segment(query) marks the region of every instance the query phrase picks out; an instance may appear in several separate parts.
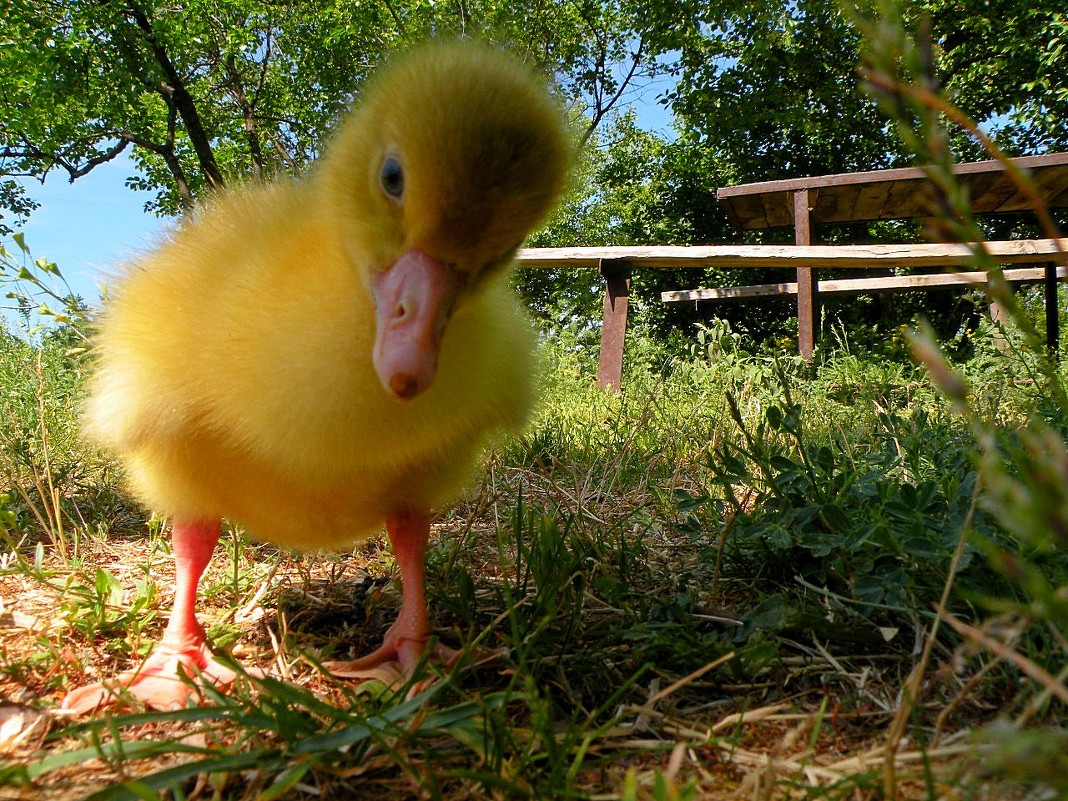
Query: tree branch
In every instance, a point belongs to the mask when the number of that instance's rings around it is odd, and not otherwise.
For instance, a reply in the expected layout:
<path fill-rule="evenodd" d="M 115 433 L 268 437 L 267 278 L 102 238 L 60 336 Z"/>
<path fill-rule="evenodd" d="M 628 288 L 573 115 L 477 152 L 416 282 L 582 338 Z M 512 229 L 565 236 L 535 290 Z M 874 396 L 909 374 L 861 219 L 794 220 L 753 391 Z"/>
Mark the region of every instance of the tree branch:
<path fill-rule="evenodd" d="M 130 143 L 121 139 L 113 145 L 91 157 L 78 166 L 71 161 L 62 153 L 45 151 L 30 142 L 24 134 L 19 131 L 18 136 L 25 145 L 21 148 L 4 147 L 0 152 L 0 158 L 12 158 L 44 162 L 44 168 L 34 173 L 43 176 L 54 167 L 59 167 L 67 173 L 69 182 L 73 183 L 78 178 L 87 174 L 94 168 L 115 158 L 125 150 Z M 115 133 L 103 133 L 98 136 L 85 138 L 71 143 L 70 150 L 93 139 L 113 138 Z"/>
<path fill-rule="evenodd" d="M 175 181 L 175 185 L 183 209 L 190 209 L 193 204 L 193 195 L 188 178 L 174 148 L 177 111 L 172 105 L 168 104 L 168 132 L 165 144 L 160 144 L 127 132 L 119 133 L 120 137 L 161 157 Z"/>
<path fill-rule="evenodd" d="M 209 187 L 213 189 L 219 189 L 225 184 L 221 172 L 215 160 L 211 145 L 194 100 L 163 45 L 156 36 L 150 20 L 136 0 L 127 0 L 127 8 L 141 32 L 165 78 L 157 89 L 174 107 L 180 115 Z"/>
<path fill-rule="evenodd" d="M 235 58 L 232 53 L 226 57 L 225 62 L 227 75 L 225 85 L 241 111 L 243 116 L 245 136 L 247 141 L 254 177 L 258 180 L 263 178 L 265 162 L 260 138 L 256 125 L 256 117 L 254 107 L 247 97 L 236 62 Z"/>
<path fill-rule="evenodd" d="M 82 166 L 75 168 L 71 166 L 63 165 L 69 174 L 69 180 L 72 184 L 76 178 L 81 177 L 87 174 L 96 167 L 112 160 L 126 150 L 130 142 L 126 140 L 120 139 L 116 144 L 98 155 L 87 160 Z"/>
<path fill-rule="evenodd" d="M 644 38 L 640 38 L 637 50 L 631 55 L 632 61 L 630 67 L 626 75 L 620 83 L 616 91 L 606 103 L 602 102 L 604 96 L 599 93 L 595 96 L 594 114 L 581 139 L 581 145 L 584 146 L 604 117 L 617 103 L 631 83 L 641 61 L 642 52 L 644 48 Z M 603 73 L 602 71 L 602 87 L 603 85 Z"/>

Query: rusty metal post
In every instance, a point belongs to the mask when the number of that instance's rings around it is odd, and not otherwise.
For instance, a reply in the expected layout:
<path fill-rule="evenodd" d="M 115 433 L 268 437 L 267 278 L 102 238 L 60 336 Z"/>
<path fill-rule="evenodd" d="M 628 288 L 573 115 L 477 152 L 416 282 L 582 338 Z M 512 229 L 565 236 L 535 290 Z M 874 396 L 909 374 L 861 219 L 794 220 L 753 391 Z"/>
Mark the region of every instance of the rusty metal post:
<path fill-rule="evenodd" d="M 1057 268 L 1056 263 L 1049 263 L 1045 265 L 1044 282 L 1044 291 L 1046 326 L 1046 344 L 1054 358 L 1058 358 L 1059 350 L 1059 318 Z"/>
<path fill-rule="evenodd" d="M 816 340 L 818 335 L 818 318 L 819 314 L 817 284 L 812 268 L 799 266 L 797 270 L 799 351 L 804 359 L 810 362 L 813 358 Z M 809 189 L 795 190 L 793 197 L 793 205 L 795 233 L 795 244 L 800 245 L 811 245 L 811 227 L 809 195 Z"/>
<path fill-rule="evenodd" d="M 621 380 L 624 348 L 631 281 L 631 266 L 625 262 L 609 260 L 600 260 L 600 272 L 606 282 L 605 301 L 601 342 L 598 365 L 598 387 L 617 393 L 621 392 Z"/>

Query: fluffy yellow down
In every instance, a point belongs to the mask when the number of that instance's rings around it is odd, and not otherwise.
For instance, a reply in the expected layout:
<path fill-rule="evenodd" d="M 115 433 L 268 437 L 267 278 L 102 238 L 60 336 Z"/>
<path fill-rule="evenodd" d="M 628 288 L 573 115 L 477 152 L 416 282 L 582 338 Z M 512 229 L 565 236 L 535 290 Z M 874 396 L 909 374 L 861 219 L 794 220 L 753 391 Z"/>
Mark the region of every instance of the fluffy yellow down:
<path fill-rule="evenodd" d="M 96 336 L 98 364 L 85 414 L 85 430 L 92 439 L 122 455 L 134 492 L 153 509 L 188 519 L 226 517 L 263 539 L 298 548 L 340 547 L 376 532 L 389 512 L 434 508 L 458 494 L 491 432 L 521 425 L 531 405 L 533 333 L 506 282 L 507 268 L 516 247 L 553 203 L 564 181 L 571 153 L 560 112 L 541 81 L 516 62 L 484 44 L 457 41 L 431 44 L 401 57 L 362 93 L 359 107 L 344 121 L 325 157 L 306 179 L 224 192 L 187 219 L 159 249 L 130 266 L 114 288 Z M 436 383 L 410 403 L 391 399 L 380 386 L 371 361 L 375 322 L 368 277 L 416 246 L 468 275 L 468 284 L 443 337 Z M 400 155 L 407 176 L 402 206 L 384 195 L 378 175 L 384 155 Z"/>

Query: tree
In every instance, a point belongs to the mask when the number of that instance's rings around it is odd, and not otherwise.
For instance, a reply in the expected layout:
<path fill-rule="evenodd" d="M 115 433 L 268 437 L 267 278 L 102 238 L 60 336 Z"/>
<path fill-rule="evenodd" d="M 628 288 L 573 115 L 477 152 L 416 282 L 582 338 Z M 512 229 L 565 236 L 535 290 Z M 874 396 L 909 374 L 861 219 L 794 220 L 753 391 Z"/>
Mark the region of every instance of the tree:
<path fill-rule="evenodd" d="M 933 37 L 939 49 L 939 67 L 945 76 L 946 89 L 954 103 L 971 116 L 995 129 L 999 145 L 1012 154 L 1022 155 L 1068 148 L 1068 14 L 1063 6 L 1043 0 L 928 0 L 911 8 L 912 16 L 930 14 Z"/>
<path fill-rule="evenodd" d="M 655 5 L 672 11 L 647 16 L 664 23 L 648 36 L 652 54 L 673 49 L 678 83 L 670 98 L 679 135 L 672 145 L 674 164 L 700 164 L 701 178 L 711 187 L 756 181 L 902 166 L 912 162 L 891 124 L 857 85 L 862 37 L 836 0 L 706 0 L 666 0 Z M 915 27 L 923 16 L 931 17 L 936 63 L 949 93 L 962 109 L 996 132 L 997 141 L 1012 153 L 1027 154 L 1068 146 L 1068 18 L 1043 0 L 904 0 L 908 18 Z M 679 202 L 656 205 L 657 212 L 684 214 L 690 242 L 790 240 L 790 230 L 744 233 L 730 228 L 713 202 L 699 219 L 685 203 L 700 202 L 701 194 L 686 190 L 684 171 L 669 180 Z M 817 230 L 821 242 L 895 239 L 919 236 L 919 224 L 873 223 Z M 895 324 L 912 318 L 917 306 L 906 297 L 898 296 L 875 302 L 877 313 Z M 949 320 L 957 313 L 958 295 L 924 295 L 923 310 Z M 704 277 L 715 284 L 760 283 L 784 277 L 736 271 Z M 743 328 L 754 321 L 752 306 L 724 305 L 714 308 Z M 984 157 L 971 141 L 961 135 L 952 140 L 960 161 Z M 770 315 L 762 312 L 760 326 L 783 324 L 794 313 L 784 302 Z M 988 221 L 1001 237 L 1028 223 L 1018 218 Z M 872 309 L 850 302 L 835 313 L 871 318 Z M 658 227 L 669 230 L 671 223 L 662 219 Z"/>
<path fill-rule="evenodd" d="M 197 0 L 169 4 L 152 0 L 100 3 L 87 0 L 16 0 L 2 21 L 3 41 L 0 56 L 0 157 L 4 173 L 42 178 L 57 168 L 73 181 L 130 148 L 141 173 L 131 183 L 158 191 L 152 208 L 168 215 L 188 206 L 199 191 L 238 176 L 264 177 L 282 169 L 300 168 L 313 156 L 324 131 L 357 87 L 369 63 L 351 59 L 354 52 L 377 58 L 392 31 L 380 5 L 352 3 L 351 7 L 304 1 L 275 5 L 243 0 L 220 3 Z M 339 21 L 344 13 L 361 24 Z M 363 33 L 384 28 L 386 36 Z"/>
<path fill-rule="evenodd" d="M 130 185 L 157 192 L 150 208 L 165 215 L 187 208 L 201 191 L 237 179 L 259 179 L 304 169 L 317 154 L 331 124 L 358 92 L 360 83 L 387 51 L 434 33 L 465 33 L 513 42 L 515 49 L 553 70 L 565 92 L 588 111 L 586 135 L 602 120 L 642 66 L 640 37 L 633 35 L 633 17 L 622 4 L 577 0 L 560 5 L 542 0 L 522 8 L 495 0 L 395 3 L 390 0 L 291 0 L 281 4 L 255 0 L 131 0 L 106 4 L 91 0 L 13 0 L 0 22 L 0 174 L 43 178 L 56 169 L 74 180 L 128 150 L 139 168 Z M 10 210 L 18 198 L 7 193 L 0 196 Z"/>
<path fill-rule="evenodd" d="M 721 241 L 733 234 L 726 219 L 715 207 L 715 176 L 722 173 L 722 167 L 709 162 L 716 154 L 698 149 L 685 135 L 671 138 L 640 128 L 632 111 L 617 115 L 587 143 L 584 157 L 577 170 L 572 191 L 547 225 L 532 238 L 531 246 L 577 246 L 675 244 Z M 594 321 L 600 317 L 604 282 L 594 271 L 532 269 L 520 272 L 516 281 L 535 313 L 546 320 Z M 713 271 L 683 270 L 638 270 L 633 274 L 631 325 L 662 333 L 690 324 L 698 317 L 691 307 L 662 305 L 659 292 L 695 281 L 712 280 Z"/>
<path fill-rule="evenodd" d="M 461 33 L 501 41 L 551 73 L 576 117 L 577 138 L 588 142 L 578 187 L 553 223 L 534 240 L 539 244 L 672 244 L 789 239 L 789 230 L 746 234 L 732 229 L 714 201 L 715 187 L 743 182 L 903 165 L 908 160 L 889 123 L 856 85 L 862 38 L 834 0 L 529 0 L 522 5 L 493 0 L 121 0 L 10 0 L 0 23 L 0 174 L 42 177 L 57 171 L 73 180 L 121 152 L 131 152 L 138 170 L 129 183 L 156 192 L 150 206 L 162 215 L 178 213 L 209 187 L 306 169 L 337 116 L 359 92 L 361 81 L 387 52 L 431 34 Z M 998 141 L 1017 154 L 1068 145 L 1068 76 L 1065 15 L 1042 0 L 901 0 L 911 21 L 929 14 L 944 83 L 965 111 L 997 130 Z M 566 271 L 524 275 L 523 287 L 540 313 L 570 316 L 599 304 L 596 277 Z M 675 133 L 665 137 L 643 131 L 631 120 L 616 117 L 632 88 L 663 71 L 672 71 L 676 87 L 661 99 L 674 111 Z M 676 277 L 654 271 L 635 280 L 637 316 L 661 327 L 694 318 L 692 309 L 663 309 L 656 295 L 661 287 L 703 280 L 692 271 Z M 881 225 L 817 231 L 821 240 L 899 238 L 910 231 Z M 0 205 L 19 217 L 33 210 L 17 187 L 0 179 Z M 772 276 L 727 271 L 702 277 L 715 284 L 772 280 Z M 716 308 L 745 324 L 746 306 Z M 954 142 L 964 159 L 979 155 L 960 137 Z M 792 313 L 784 303 L 774 316 L 782 322 Z"/>
<path fill-rule="evenodd" d="M 889 127 L 872 102 L 857 91 L 856 71 L 861 38 L 833 0 L 781 0 L 777 2 L 709 3 L 689 22 L 693 32 L 681 42 L 681 79 L 672 100 L 681 123 L 703 145 L 729 155 L 733 181 L 741 182 L 793 177 L 890 166 L 899 159 L 900 149 Z"/>

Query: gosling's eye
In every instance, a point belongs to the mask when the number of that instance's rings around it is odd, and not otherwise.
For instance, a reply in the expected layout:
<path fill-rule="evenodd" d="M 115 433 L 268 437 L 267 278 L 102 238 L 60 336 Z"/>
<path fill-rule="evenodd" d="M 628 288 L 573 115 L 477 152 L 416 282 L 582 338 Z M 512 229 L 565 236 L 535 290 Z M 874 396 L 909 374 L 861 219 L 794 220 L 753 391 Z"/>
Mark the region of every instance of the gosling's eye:
<path fill-rule="evenodd" d="M 393 156 L 388 156 L 383 163 L 380 172 L 380 184 L 384 192 L 393 199 L 397 201 L 402 200 L 404 189 L 404 175 L 399 160 Z"/>

